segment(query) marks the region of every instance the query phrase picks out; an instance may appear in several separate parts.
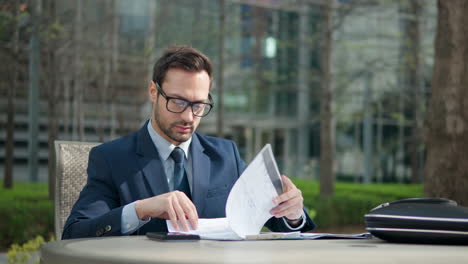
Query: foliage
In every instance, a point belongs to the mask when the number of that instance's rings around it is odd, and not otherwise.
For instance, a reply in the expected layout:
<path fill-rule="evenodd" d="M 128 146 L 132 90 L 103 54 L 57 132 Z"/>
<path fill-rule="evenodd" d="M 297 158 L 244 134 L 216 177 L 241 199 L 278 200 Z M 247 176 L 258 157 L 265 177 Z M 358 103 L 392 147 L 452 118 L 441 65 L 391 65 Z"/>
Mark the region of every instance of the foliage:
<path fill-rule="evenodd" d="M 53 204 L 48 198 L 47 184 L 17 183 L 16 182 L 13 189 L 4 189 L 0 186 L 0 248 L 5 248 L 14 243 L 19 244 L 23 243 L 34 237 L 40 235 L 48 238 L 53 231 L 54 224 L 53 211 Z"/>
<path fill-rule="evenodd" d="M 2 10 L 0 12 L 0 41 L 6 41 L 8 40 L 10 35 L 11 35 L 11 31 L 12 25 L 14 20 L 11 14 Z"/>
<path fill-rule="evenodd" d="M 39 263 L 39 255 L 38 251 L 39 251 L 41 245 L 45 243 L 45 239 L 41 236 L 36 236 L 36 238 L 32 239 L 21 245 L 13 244 L 8 251 L 7 255 L 8 259 L 8 264 Z"/>
<path fill-rule="evenodd" d="M 319 182 L 301 179 L 294 179 L 295 184 L 302 191 L 305 205 L 311 212 L 311 216 L 320 228 L 350 225 L 364 225 L 364 215 L 373 208 L 385 202 L 415 197 L 421 197 L 423 194 L 422 185 L 408 184 L 360 184 L 337 182 L 334 196 L 330 198 L 326 199 L 319 197 Z"/>

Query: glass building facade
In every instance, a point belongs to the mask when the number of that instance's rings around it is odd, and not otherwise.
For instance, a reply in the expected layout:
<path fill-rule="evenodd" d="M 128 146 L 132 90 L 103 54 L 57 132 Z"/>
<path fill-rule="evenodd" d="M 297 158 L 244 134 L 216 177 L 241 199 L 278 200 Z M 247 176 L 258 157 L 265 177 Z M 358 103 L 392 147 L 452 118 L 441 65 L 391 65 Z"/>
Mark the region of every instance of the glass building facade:
<path fill-rule="evenodd" d="M 211 0 L 66 0 L 42 1 L 41 13 L 42 32 L 42 50 L 41 87 L 47 86 L 52 75 L 56 80 L 59 133 L 58 139 L 90 141 L 107 141 L 137 130 L 150 117 L 151 106 L 147 97 L 147 86 L 151 78 L 153 63 L 169 45 L 190 45 L 207 54 L 214 64 L 214 81 L 212 93 L 215 101 L 215 109 L 201 123 L 198 131 L 216 137 L 220 123 L 223 128 L 224 136 L 236 142 L 244 159 L 248 162 L 267 143 L 271 143 L 280 168 L 285 175 L 316 179 L 319 172 L 320 143 L 321 67 L 324 1 L 304 0 L 241 0 L 225 1 L 224 13 L 219 1 Z M 374 181 L 407 181 L 410 176 L 409 152 L 414 121 L 411 109 L 424 108 L 430 91 L 431 73 L 436 14 L 435 1 L 426 1 L 418 14 L 411 13 L 402 1 L 365 1 L 341 0 L 336 2 L 333 14 L 333 39 L 332 60 L 335 91 L 336 159 L 336 171 L 338 179 L 356 181 L 369 177 Z M 26 106 L 28 77 L 25 73 L 16 94 L 16 112 L 15 163 L 19 169 L 26 164 L 27 120 L 28 111 Z M 417 70 L 421 76 L 417 87 L 407 81 L 408 66 L 406 50 L 408 24 L 416 20 L 421 38 L 418 43 L 420 63 Z M 40 149 L 41 179 L 46 180 L 48 112 L 46 88 L 41 88 L 40 110 Z M 52 54 L 56 67 L 48 68 L 45 54 Z M 417 89 L 423 100 L 416 102 L 410 96 Z M 22 59 L 23 71 L 27 71 L 27 48 Z M 4 45 L 12 41 L 9 35 L 2 31 Z M 21 28 L 27 44 L 27 24 Z M 223 80 L 222 95 L 219 88 L 221 73 Z M 217 104 L 221 95 L 225 104 L 221 107 Z M 424 159 L 424 146 L 417 154 Z M 223 12 L 225 19 L 223 28 L 220 23 Z M 223 119 L 219 120 L 219 111 L 223 111 Z M 2 68 L 2 74 L 8 74 L 8 69 Z M 0 106 L 6 108 L 5 99 Z M 220 52 L 221 38 L 224 45 Z M 7 122 L 4 114 L 1 122 Z"/>

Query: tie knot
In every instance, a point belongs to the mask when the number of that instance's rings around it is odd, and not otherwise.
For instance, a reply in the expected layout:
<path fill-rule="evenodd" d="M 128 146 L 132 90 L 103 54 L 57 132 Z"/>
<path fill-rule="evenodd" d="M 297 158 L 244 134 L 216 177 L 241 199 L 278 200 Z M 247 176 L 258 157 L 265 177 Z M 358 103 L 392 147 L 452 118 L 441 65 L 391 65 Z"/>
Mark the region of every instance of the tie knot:
<path fill-rule="evenodd" d="M 176 147 L 171 153 L 171 157 L 174 161 L 176 163 L 182 163 L 183 161 L 184 156 L 184 152 L 180 147 Z"/>

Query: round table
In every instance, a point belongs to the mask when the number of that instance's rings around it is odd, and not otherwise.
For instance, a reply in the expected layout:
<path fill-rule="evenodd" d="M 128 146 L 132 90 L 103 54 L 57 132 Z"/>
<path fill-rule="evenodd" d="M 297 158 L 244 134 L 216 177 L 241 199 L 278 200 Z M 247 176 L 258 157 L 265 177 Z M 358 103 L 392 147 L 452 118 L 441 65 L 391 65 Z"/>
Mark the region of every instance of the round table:
<path fill-rule="evenodd" d="M 149 239 L 144 236 L 128 236 L 124 237 L 113 237 L 65 240 L 46 243 L 41 250 L 41 264 L 111 263 L 315 263 L 357 263 L 361 264 L 372 263 L 426 263 L 468 263 L 468 246 L 401 244 L 388 243 L 377 239 L 342 239 L 320 240 L 273 240 L 251 241 L 213 241 L 209 240 L 191 241 L 174 241 L 162 242 Z"/>

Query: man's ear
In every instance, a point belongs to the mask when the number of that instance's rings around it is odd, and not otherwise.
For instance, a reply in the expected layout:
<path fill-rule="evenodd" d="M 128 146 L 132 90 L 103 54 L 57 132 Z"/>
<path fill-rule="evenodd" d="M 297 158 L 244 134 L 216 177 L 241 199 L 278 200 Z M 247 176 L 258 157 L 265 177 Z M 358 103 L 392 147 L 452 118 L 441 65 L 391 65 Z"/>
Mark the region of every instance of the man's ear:
<path fill-rule="evenodd" d="M 151 80 L 148 87 L 148 94 L 149 92 L 150 101 L 154 103 L 156 102 L 158 93 L 156 87 L 155 83 Z"/>

